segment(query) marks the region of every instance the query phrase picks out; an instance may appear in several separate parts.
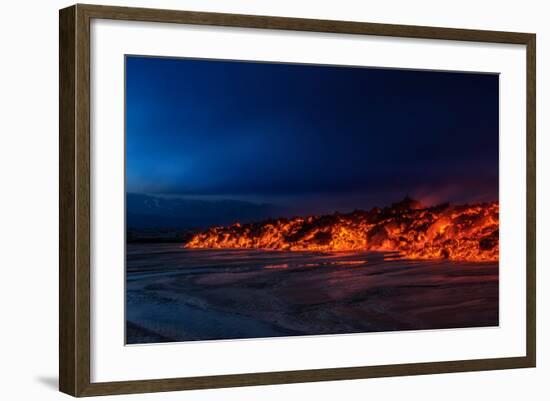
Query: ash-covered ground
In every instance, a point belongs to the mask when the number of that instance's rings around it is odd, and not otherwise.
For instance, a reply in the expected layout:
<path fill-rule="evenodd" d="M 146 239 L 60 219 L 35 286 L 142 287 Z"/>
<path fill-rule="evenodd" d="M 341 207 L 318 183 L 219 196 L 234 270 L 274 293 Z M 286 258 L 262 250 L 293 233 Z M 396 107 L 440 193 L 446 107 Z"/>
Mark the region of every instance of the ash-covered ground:
<path fill-rule="evenodd" d="M 269 251 L 256 249 L 228 250 L 183 249 L 181 244 L 129 244 L 127 250 L 126 342 L 130 344 L 198 340 L 210 340 L 410 330 L 498 326 L 498 262 L 460 262 L 444 260 L 407 260 L 394 253 Z"/>

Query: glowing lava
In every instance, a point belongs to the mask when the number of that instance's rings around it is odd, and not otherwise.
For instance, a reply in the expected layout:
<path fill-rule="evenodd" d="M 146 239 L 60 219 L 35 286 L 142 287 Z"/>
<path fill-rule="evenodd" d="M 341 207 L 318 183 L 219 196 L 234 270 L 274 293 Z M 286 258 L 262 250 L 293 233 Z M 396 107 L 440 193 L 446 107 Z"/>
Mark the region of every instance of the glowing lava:
<path fill-rule="evenodd" d="M 195 235 L 185 244 L 185 248 L 256 248 L 276 250 L 305 251 L 398 251 L 404 258 L 417 259 L 443 259 L 469 261 L 499 261 L 499 206 L 497 202 L 471 205 L 453 205 L 446 204 L 426 208 L 408 197 L 402 201 L 384 209 L 376 208 L 369 211 L 357 211 L 347 214 L 336 213 L 331 215 L 273 219 L 257 223 L 243 224 L 237 223 L 230 226 L 214 227 Z"/>

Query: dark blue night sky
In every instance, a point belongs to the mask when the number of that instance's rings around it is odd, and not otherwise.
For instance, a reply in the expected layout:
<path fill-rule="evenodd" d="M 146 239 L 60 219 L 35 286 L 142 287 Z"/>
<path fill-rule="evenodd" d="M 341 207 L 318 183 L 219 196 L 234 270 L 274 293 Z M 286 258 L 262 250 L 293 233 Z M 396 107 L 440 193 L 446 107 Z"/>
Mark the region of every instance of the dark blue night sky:
<path fill-rule="evenodd" d="M 498 75 L 396 70 L 307 65 L 140 57 L 128 56 L 126 60 L 126 100 L 127 192 L 216 201 L 228 199 L 279 205 L 290 214 L 313 214 L 385 206 L 408 194 L 429 204 L 443 201 L 470 202 L 498 200 L 498 109 L 499 87 Z"/>

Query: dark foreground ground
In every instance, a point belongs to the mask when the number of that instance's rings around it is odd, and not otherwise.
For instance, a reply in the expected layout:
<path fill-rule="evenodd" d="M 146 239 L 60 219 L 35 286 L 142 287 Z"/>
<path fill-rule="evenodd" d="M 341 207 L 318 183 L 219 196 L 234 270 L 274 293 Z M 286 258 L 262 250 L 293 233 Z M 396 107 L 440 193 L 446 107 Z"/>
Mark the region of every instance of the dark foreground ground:
<path fill-rule="evenodd" d="M 227 339 L 405 330 L 498 326 L 498 264 L 461 262 L 404 260 L 391 253 L 341 253 L 289 252 L 254 250 L 198 250 L 182 249 L 180 244 L 127 244 L 127 278 L 126 331 L 128 344 L 177 341 Z"/>

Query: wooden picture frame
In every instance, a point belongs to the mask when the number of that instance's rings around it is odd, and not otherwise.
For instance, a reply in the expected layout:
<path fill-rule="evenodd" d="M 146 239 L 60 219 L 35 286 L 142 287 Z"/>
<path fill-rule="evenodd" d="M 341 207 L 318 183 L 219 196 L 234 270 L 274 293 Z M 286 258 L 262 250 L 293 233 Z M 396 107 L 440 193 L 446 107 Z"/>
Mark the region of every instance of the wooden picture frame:
<path fill-rule="evenodd" d="M 60 101 L 59 108 L 60 138 L 60 220 L 59 359 L 59 387 L 62 392 L 75 396 L 87 396 L 243 386 L 412 375 L 534 367 L 536 359 L 535 194 L 535 50 L 536 34 L 337 21 L 162 10 L 89 5 L 78 4 L 61 10 L 59 18 L 60 38 Z M 527 98 L 526 138 L 527 142 L 527 181 L 526 306 L 526 356 L 516 357 L 373 366 L 192 377 L 92 383 L 90 379 L 90 295 L 90 39 L 90 21 L 95 18 L 117 20 L 159 22 L 249 28 L 266 28 L 270 29 L 449 40 L 518 44 L 526 46 Z"/>

